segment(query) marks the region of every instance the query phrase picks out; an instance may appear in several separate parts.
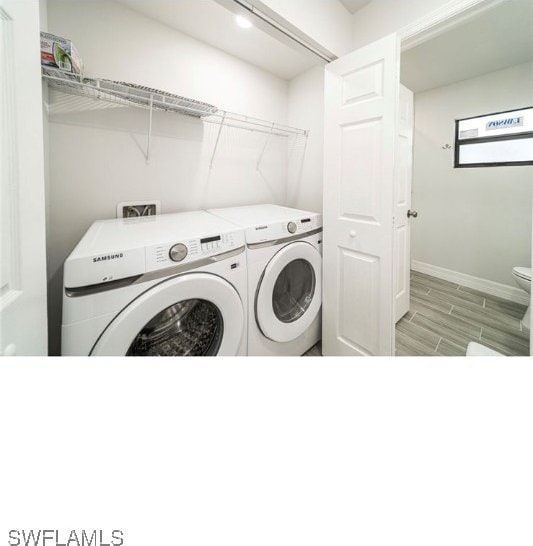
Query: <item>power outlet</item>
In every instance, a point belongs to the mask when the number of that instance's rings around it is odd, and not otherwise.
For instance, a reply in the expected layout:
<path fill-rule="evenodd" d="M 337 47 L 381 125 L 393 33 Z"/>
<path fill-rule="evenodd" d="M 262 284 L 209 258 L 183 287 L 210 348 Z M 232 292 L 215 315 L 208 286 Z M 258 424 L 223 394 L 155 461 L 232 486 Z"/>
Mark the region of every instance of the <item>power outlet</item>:
<path fill-rule="evenodd" d="M 159 201 L 136 201 L 132 202 L 122 202 L 117 204 L 117 218 L 131 218 L 147 216 L 152 216 L 160 213 L 161 206 Z"/>

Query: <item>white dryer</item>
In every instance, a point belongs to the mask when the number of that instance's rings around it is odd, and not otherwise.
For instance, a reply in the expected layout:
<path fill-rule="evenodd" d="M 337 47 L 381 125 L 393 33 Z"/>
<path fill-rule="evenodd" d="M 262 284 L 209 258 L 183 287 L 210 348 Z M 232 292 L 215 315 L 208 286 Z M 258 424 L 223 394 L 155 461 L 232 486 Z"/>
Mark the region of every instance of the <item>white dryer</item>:
<path fill-rule="evenodd" d="M 240 228 L 203 211 L 133 218 L 98 221 L 91 226 L 64 264 L 62 346 L 62 355 L 194 356 L 199 355 L 246 355 L 246 333 L 247 283 L 244 234 Z"/>
<path fill-rule="evenodd" d="M 229 221 L 244 229 L 247 247 L 248 289 L 248 355 L 253 356 L 264 356 L 268 355 L 291 356 L 301 355 L 320 340 L 321 330 L 322 259 L 321 255 L 322 229 L 322 219 L 320 214 L 273 205 L 257 205 L 241 207 L 209 210 L 212 214 Z"/>

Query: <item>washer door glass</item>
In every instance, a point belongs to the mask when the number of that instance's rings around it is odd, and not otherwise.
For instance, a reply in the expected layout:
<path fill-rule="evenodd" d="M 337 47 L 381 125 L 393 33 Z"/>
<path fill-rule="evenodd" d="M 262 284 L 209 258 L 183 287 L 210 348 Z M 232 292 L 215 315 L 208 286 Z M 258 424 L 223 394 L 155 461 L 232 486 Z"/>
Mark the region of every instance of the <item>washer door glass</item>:
<path fill-rule="evenodd" d="M 274 285 L 272 296 L 272 302 L 273 310 L 277 318 L 284 323 L 290 323 L 299 319 L 307 310 L 312 302 L 316 284 L 316 279 L 313 268 L 307 260 L 301 259 L 297 259 L 292 261 L 282 269 Z"/>
<path fill-rule="evenodd" d="M 219 309 L 211 302 L 200 299 L 190 299 L 175 304 L 166 308 L 151 319 L 135 338 L 128 350 L 127 356 L 212 356 L 217 354 L 223 337 L 223 320 Z"/>
<path fill-rule="evenodd" d="M 202 272 L 179 275 L 150 286 L 125 306 L 107 326 L 95 344 L 90 354 L 94 356 L 122 356 L 126 355 L 151 356 L 187 356 L 201 355 L 234 356 L 242 353 L 246 327 L 243 303 L 235 287 L 226 280 L 217 275 Z"/>

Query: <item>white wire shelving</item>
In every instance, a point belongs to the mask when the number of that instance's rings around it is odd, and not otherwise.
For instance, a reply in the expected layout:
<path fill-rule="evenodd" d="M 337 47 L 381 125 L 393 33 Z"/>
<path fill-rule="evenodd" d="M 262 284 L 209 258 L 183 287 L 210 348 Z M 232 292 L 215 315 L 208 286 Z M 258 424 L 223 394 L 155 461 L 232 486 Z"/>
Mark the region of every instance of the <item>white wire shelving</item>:
<path fill-rule="evenodd" d="M 268 134 L 267 139 L 258 160 L 258 167 L 269 141 L 270 137 L 287 137 L 294 136 L 307 138 L 309 131 L 223 110 L 213 105 L 174 94 L 134 84 L 104 79 L 86 77 L 43 66 L 41 75 L 51 89 L 65 93 L 112 103 L 123 106 L 141 108 L 149 111 L 147 139 L 146 161 L 150 160 L 150 148 L 152 132 L 153 111 L 161 111 L 191 116 L 198 118 L 205 122 L 219 125 L 210 163 L 210 168 L 212 168 L 223 127 L 227 127 Z"/>

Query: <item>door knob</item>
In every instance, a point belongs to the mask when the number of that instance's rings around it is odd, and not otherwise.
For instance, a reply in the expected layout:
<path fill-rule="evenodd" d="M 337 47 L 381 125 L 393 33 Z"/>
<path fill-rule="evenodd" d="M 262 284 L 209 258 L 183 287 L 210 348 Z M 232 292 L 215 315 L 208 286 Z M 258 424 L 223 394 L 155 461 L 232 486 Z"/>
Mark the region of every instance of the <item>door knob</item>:
<path fill-rule="evenodd" d="M 351 230 L 349 233 L 349 235 L 351 238 L 355 238 L 357 235 L 357 234 L 355 230 Z"/>
<path fill-rule="evenodd" d="M 417 218 L 418 214 L 418 212 L 414 210 L 408 210 L 407 215 L 408 218 L 413 217 L 413 218 Z"/>

